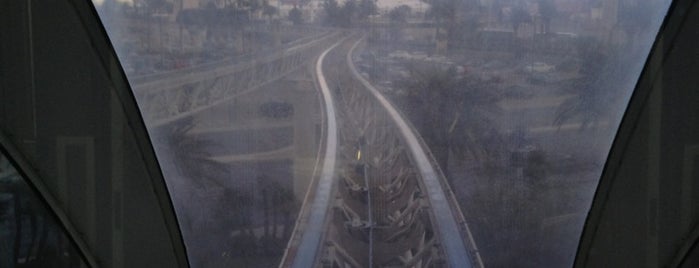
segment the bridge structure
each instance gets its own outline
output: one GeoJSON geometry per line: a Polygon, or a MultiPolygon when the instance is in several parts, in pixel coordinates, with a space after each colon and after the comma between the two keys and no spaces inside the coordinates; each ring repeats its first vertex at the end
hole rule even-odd
{"type": "Polygon", "coordinates": [[[131,78],[130,82],[144,117],[149,126],[159,126],[192,116],[203,111],[214,107],[239,96],[253,91],[287,75],[301,67],[316,55],[318,51],[332,43],[338,36],[340,32],[327,30],[312,33],[307,36],[293,41],[280,48],[269,51],[209,63],[172,71],[150,75],[131,78]]]}
{"type": "MultiPolygon", "coordinates": [[[[294,189],[298,196],[301,188],[305,197],[279,267],[483,267],[476,245],[445,177],[419,134],[372,84],[361,76],[353,64],[352,55],[362,41],[359,35],[335,30],[324,30],[296,40],[270,53],[223,60],[185,69],[129,79],[145,120],[151,129],[203,113],[283,78],[312,62],[315,88],[320,92],[322,107],[320,148],[315,156],[315,169],[309,173],[294,174],[304,184],[294,189]]],[[[221,162],[261,161],[277,159],[299,158],[294,144],[266,151],[237,155],[216,156],[211,159],[221,162]]],[[[311,137],[306,123],[304,133],[295,133],[293,143],[299,143],[299,137],[311,137]]]]}

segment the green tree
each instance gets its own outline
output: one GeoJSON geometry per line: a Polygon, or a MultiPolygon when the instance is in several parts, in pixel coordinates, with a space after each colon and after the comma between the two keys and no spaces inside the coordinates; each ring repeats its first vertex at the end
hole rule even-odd
{"type": "Polygon", "coordinates": [[[412,10],[409,6],[405,5],[401,5],[399,6],[394,8],[390,11],[389,12],[389,17],[392,22],[397,23],[406,23],[407,19],[410,15],[412,11],[412,10]]]}
{"type": "Polygon", "coordinates": [[[580,58],[582,62],[578,72],[580,76],[569,80],[564,83],[564,92],[574,96],[559,105],[554,121],[555,125],[560,126],[566,123],[577,121],[581,124],[581,130],[592,128],[610,118],[622,99],[623,90],[618,89],[624,84],[629,81],[628,66],[633,59],[634,53],[623,53],[619,50],[605,45],[598,41],[590,40],[581,40],[578,49],[580,58]]]}
{"type": "Polygon", "coordinates": [[[518,33],[521,26],[526,23],[530,23],[532,22],[532,18],[530,14],[526,9],[524,5],[520,4],[519,5],[515,5],[510,16],[510,22],[515,33],[518,33]]]}
{"type": "Polygon", "coordinates": [[[480,13],[478,2],[473,0],[421,0],[430,6],[425,14],[425,18],[434,20],[436,33],[436,42],[445,44],[445,47],[453,46],[456,41],[464,38],[464,34],[474,35],[479,24],[478,21],[478,16],[480,13]]]}
{"type": "Polygon", "coordinates": [[[164,0],[134,0],[134,4],[133,4],[137,14],[143,16],[150,16],[157,13],[172,13],[174,9],[174,4],[168,1],[164,0]]]}
{"type": "Polygon", "coordinates": [[[359,9],[358,4],[356,0],[347,0],[343,5],[339,5],[336,0],[325,0],[323,4],[323,8],[325,12],[325,22],[328,26],[339,27],[349,27],[357,16],[359,9]]]}
{"type": "Polygon", "coordinates": [[[439,22],[450,21],[454,20],[456,16],[457,9],[459,4],[459,0],[422,0],[430,6],[425,15],[425,16],[439,22]]]}
{"type": "Polygon", "coordinates": [[[294,6],[294,8],[290,10],[288,15],[289,19],[294,25],[298,25],[303,24],[303,21],[302,12],[298,7],[294,6]]]}
{"type": "Polygon", "coordinates": [[[330,26],[336,26],[334,27],[340,26],[339,19],[339,15],[341,12],[340,6],[336,0],[324,0],[323,5],[323,9],[325,14],[324,23],[330,26]]]}
{"type": "Polygon", "coordinates": [[[351,26],[353,21],[356,16],[358,11],[359,11],[358,6],[358,4],[356,0],[346,0],[341,9],[340,18],[341,22],[341,26],[346,27],[347,27],[351,26]]]}
{"type": "Polygon", "coordinates": [[[218,145],[210,140],[203,139],[190,132],[196,126],[190,118],[179,122],[164,126],[154,132],[154,139],[156,143],[160,143],[160,150],[159,155],[163,156],[167,166],[176,169],[181,177],[192,182],[195,186],[201,188],[222,187],[221,179],[228,177],[228,170],[226,165],[213,159],[210,150],[218,145]]]}
{"type": "Polygon", "coordinates": [[[490,121],[489,114],[497,113],[496,104],[499,98],[493,89],[495,81],[491,80],[484,80],[474,75],[463,77],[457,77],[454,70],[441,70],[432,66],[411,66],[410,71],[411,79],[404,84],[404,88],[408,89],[409,106],[414,107],[416,123],[427,143],[441,167],[446,171],[448,167],[450,156],[454,155],[462,159],[471,159],[481,163],[485,163],[497,157],[499,152],[493,150],[489,150],[489,146],[500,143],[498,132],[490,121]]]}
{"type": "Polygon", "coordinates": [[[281,217],[282,223],[284,227],[283,229],[283,233],[281,234],[282,240],[287,240],[290,234],[291,229],[294,227],[293,215],[296,208],[295,196],[292,190],[278,185],[275,189],[275,193],[274,198],[272,203],[277,210],[281,217]]]}
{"type": "Polygon", "coordinates": [[[546,34],[550,33],[550,25],[553,18],[557,14],[557,10],[555,4],[550,0],[538,0],[538,7],[542,22],[541,29],[541,33],[546,34]]]}
{"type": "Polygon", "coordinates": [[[290,228],[289,223],[290,216],[289,214],[293,208],[294,200],[293,191],[283,186],[278,182],[266,176],[260,176],[258,179],[260,195],[262,197],[262,201],[265,226],[264,231],[264,235],[278,238],[279,236],[278,231],[280,223],[284,225],[285,230],[290,228]]]}
{"type": "Polygon", "coordinates": [[[252,215],[252,203],[254,199],[251,193],[248,192],[243,189],[239,189],[225,188],[222,197],[219,201],[219,209],[218,214],[221,215],[226,224],[226,227],[229,229],[242,231],[246,233],[252,233],[252,223],[251,219],[252,215]]]}
{"type": "Polygon", "coordinates": [[[378,8],[375,0],[360,0],[359,4],[358,5],[357,18],[361,20],[368,18],[370,16],[378,14],[378,8]]]}
{"type": "Polygon", "coordinates": [[[262,10],[262,14],[268,18],[270,18],[277,14],[278,14],[278,9],[275,7],[266,3],[265,4],[262,10]]]}

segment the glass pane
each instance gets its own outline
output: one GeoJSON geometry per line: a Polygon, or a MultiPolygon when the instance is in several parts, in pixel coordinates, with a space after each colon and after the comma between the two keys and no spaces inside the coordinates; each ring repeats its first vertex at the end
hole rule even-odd
{"type": "Polygon", "coordinates": [[[18,157],[25,161],[26,172],[36,174],[35,179],[42,184],[71,223],[92,258],[86,260],[102,267],[178,267],[178,263],[186,262],[183,243],[176,227],[175,216],[146,133],[127,87],[121,86],[125,81],[115,69],[111,48],[89,1],[0,1],[0,66],[0,134],[4,146],[16,149],[18,157]]]}
{"type": "Polygon", "coordinates": [[[692,1],[677,1],[666,21],[661,38],[659,38],[647,67],[645,72],[624,119],[600,183],[599,192],[591,209],[576,261],[578,267],[690,267],[697,266],[697,239],[699,235],[699,180],[699,110],[699,93],[696,89],[699,77],[693,75],[699,67],[699,62],[688,60],[687,55],[698,55],[699,42],[696,38],[696,30],[699,23],[699,7],[692,1]]]}
{"type": "Polygon", "coordinates": [[[572,264],[584,220],[613,138],[670,0],[542,0],[288,1],[94,1],[137,98],[170,189],[193,266],[307,266],[334,265],[342,267],[431,266],[558,267],[572,264]]]}
{"type": "Polygon", "coordinates": [[[76,247],[67,236],[63,228],[46,206],[36,195],[35,191],[30,188],[24,178],[20,176],[4,155],[0,153],[0,266],[9,268],[20,267],[86,267],[76,247]]]}

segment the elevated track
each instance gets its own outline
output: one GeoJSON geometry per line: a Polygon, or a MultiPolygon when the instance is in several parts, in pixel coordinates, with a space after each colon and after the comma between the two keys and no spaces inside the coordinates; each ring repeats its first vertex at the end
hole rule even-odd
{"type": "Polygon", "coordinates": [[[483,267],[475,243],[445,178],[419,135],[382,94],[360,75],[352,61],[352,54],[363,40],[358,35],[338,42],[323,52],[316,62],[316,74],[326,113],[324,153],[321,157],[321,172],[316,176],[314,185],[305,200],[300,216],[280,267],[483,267]]]}
{"type": "MultiPolygon", "coordinates": [[[[269,53],[232,60],[223,60],[186,69],[131,79],[135,94],[143,110],[144,117],[151,127],[167,124],[196,114],[258,89],[297,70],[315,58],[314,73],[321,96],[324,115],[323,140],[312,184],[307,194],[280,266],[289,267],[482,267],[482,263],[468,227],[445,178],[419,134],[380,92],[357,71],[352,59],[353,53],[364,39],[355,34],[348,37],[341,31],[327,30],[296,41],[269,53]]],[[[256,161],[291,157],[292,146],[267,151],[236,155],[224,155],[213,159],[220,162],[256,161]]]]}

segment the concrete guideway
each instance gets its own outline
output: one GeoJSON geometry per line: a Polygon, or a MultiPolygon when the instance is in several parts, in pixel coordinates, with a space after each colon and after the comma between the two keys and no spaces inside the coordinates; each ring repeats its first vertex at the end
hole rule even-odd
{"type": "MultiPolygon", "coordinates": [[[[422,178],[423,184],[427,193],[441,242],[446,252],[448,261],[450,267],[457,267],[461,268],[474,267],[474,264],[482,265],[478,256],[476,256],[478,262],[474,262],[470,253],[463,241],[459,225],[453,212],[440,181],[440,175],[433,166],[419,140],[416,134],[393,106],[378,90],[359,74],[352,60],[352,55],[357,46],[364,40],[360,38],[352,47],[347,56],[348,63],[353,74],[362,84],[381,104],[389,114],[396,124],[406,143],[422,178]]],[[[472,251],[475,251],[475,244],[472,239],[468,239],[471,245],[472,251]]]]}
{"type": "Polygon", "coordinates": [[[295,254],[291,267],[313,267],[319,250],[326,217],[330,201],[332,186],[335,176],[335,169],[337,153],[338,139],[336,113],[329,87],[325,78],[322,72],[323,62],[328,53],[342,43],[344,39],[339,41],[324,51],[317,60],[315,68],[319,87],[323,97],[324,106],[326,117],[326,137],[325,150],[321,173],[315,189],[315,194],[311,203],[304,206],[310,206],[308,219],[303,228],[302,235],[299,243],[295,250],[295,254]]]}

